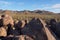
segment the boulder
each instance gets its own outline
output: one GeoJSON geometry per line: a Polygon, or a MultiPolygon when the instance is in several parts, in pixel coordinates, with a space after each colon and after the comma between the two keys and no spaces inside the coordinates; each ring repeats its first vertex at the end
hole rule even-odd
{"type": "Polygon", "coordinates": [[[4,27],[0,27],[0,38],[1,36],[6,37],[7,36],[7,32],[5,28],[4,27]]]}
{"type": "Polygon", "coordinates": [[[60,23],[58,23],[55,19],[51,19],[50,22],[50,26],[51,24],[50,28],[55,34],[59,39],[60,37],[60,23]]]}
{"type": "Polygon", "coordinates": [[[21,20],[22,23],[21,28],[23,28],[24,27],[26,23],[25,24],[25,20],[21,20]]]}
{"type": "Polygon", "coordinates": [[[27,35],[22,35],[16,36],[10,35],[12,36],[8,36],[0,39],[3,40],[9,40],[7,39],[12,40],[34,40],[34,39],[27,35]]]}
{"type": "Polygon", "coordinates": [[[44,30],[43,26],[38,18],[35,19],[34,17],[27,25],[26,24],[24,28],[22,28],[22,34],[24,35],[28,35],[35,40],[47,40],[47,37],[44,30]]]}
{"type": "Polygon", "coordinates": [[[3,25],[8,25],[9,24],[14,25],[14,21],[13,21],[12,17],[6,14],[7,15],[3,15],[1,16],[3,20],[3,25]]]}

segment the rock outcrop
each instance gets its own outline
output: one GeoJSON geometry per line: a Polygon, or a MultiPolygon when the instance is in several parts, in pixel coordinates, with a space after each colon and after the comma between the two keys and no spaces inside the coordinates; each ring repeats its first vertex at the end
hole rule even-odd
{"type": "MultiPolygon", "coordinates": [[[[42,19],[39,19],[39,18],[33,18],[32,20],[30,20],[29,23],[28,20],[17,20],[17,21],[14,21],[12,17],[8,15],[2,15],[0,20],[0,39],[2,39],[2,40],[8,40],[9,39],[9,40],[58,40],[57,37],[55,36],[55,34],[54,34],[55,32],[51,31],[52,29],[49,28],[49,26],[48,27],[46,27],[47,24],[42,19]]],[[[54,21],[52,24],[50,24],[52,27],[51,28],[53,27],[53,28],[56,28],[56,26],[52,26],[52,24],[55,25],[54,23],[57,23],[54,21]]],[[[58,30],[56,30],[56,34],[57,32],[60,32],[60,30],[59,29],[58,30]]],[[[60,28],[58,27],[58,28],[60,28]]],[[[54,29],[53,29],[54,30],[54,29]]]]}
{"type": "Polygon", "coordinates": [[[7,32],[5,28],[4,27],[0,27],[0,37],[6,37],[7,36],[7,32]]]}

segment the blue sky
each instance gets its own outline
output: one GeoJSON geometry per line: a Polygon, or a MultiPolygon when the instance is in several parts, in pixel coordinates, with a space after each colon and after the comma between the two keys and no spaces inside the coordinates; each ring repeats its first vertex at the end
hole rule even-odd
{"type": "Polygon", "coordinates": [[[20,10],[18,11],[23,10],[45,10],[58,13],[60,12],[60,0],[0,0],[0,9],[7,10],[20,10]]]}

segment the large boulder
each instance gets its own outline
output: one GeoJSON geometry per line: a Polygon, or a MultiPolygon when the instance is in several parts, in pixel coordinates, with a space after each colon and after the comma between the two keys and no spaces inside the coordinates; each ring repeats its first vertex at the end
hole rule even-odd
{"type": "Polygon", "coordinates": [[[56,27],[54,28],[56,28],[55,33],[58,38],[60,38],[60,23],[56,23],[56,27]]]}
{"type": "Polygon", "coordinates": [[[56,34],[57,34],[59,27],[57,27],[58,25],[55,19],[51,19],[50,22],[50,29],[56,34]]]}
{"type": "Polygon", "coordinates": [[[25,20],[21,20],[22,23],[21,28],[23,28],[24,27],[26,23],[25,24],[25,20]]]}
{"type": "MultiPolygon", "coordinates": [[[[1,20],[2,26],[6,26],[11,25],[12,28],[15,29],[13,26],[14,25],[14,21],[12,17],[10,15],[4,14],[6,15],[1,15],[1,20]]],[[[1,24],[0,23],[0,25],[1,25],[1,24]]]]}
{"type": "Polygon", "coordinates": [[[10,24],[9,26],[8,24],[7,35],[18,35],[20,33],[18,31],[20,30],[16,30],[16,29],[14,26],[15,29],[12,28],[10,24]]]}
{"type": "Polygon", "coordinates": [[[58,23],[55,19],[51,19],[50,22],[50,26],[51,24],[50,28],[55,34],[59,39],[60,37],[60,23],[58,23]]]}
{"type": "Polygon", "coordinates": [[[47,36],[48,40],[58,40],[58,39],[55,34],[51,31],[49,27],[45,26],[47,25],[41,18],[40,20],[43,25],[45,32],[47,36]]]}
{"type": "Polygon", "coordinates": [[[22,24],[23,23],[19,20],[15,20],[17,21],[14,21],[14,26],[16,29],[21,28],[22,24]]]}
{"type": "Polygon", "coordinates": [[[14,26],[18,28],[23,28],[24,27],[26,23],[25,24],[25,20],[17,20],[14,22],[14,26]]]}
{"type": "Polygon", "coordinates": [[[47,36],[46,35],[42,24],[38,18],[34,18],[26,25],[25,26],[22,30],[22,34],[27,35],[28,35],[34,39],[35,40],[47,40],[47,36]]]}
{"type": "Polygon", "coordinates": [[[4,27],[0,27],[0,37],[6,37],[7,36],[7,32],[5,28],[4,27]]]}
{"type": "Polygon", "coordinates": [[[3,20],[3,25],[8,25],[9,24],[14,25],[14,22],[12,17],[6,14],[1,16],[3,20]]]}
{"type": "Polygon", "coordinates": [[[16,29],[18,33],[21,34],[21,28],[22,22],[20,20],[16,20],[14,23],[15,31],[16,29]]]}

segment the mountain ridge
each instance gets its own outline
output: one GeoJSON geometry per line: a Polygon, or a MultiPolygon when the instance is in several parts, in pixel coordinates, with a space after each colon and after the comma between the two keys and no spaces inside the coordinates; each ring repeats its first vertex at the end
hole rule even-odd
{"type": "Polygon", "coordinates": [[[1,10],[0,8],[0,13],[27,13],[25,14],[32,13],[43,14],[60,14],[60,13],[56,13],[48,11],[42,10],[32,10],[34,11],[28,10],[18,11],[6,10],[1,10]]]}

